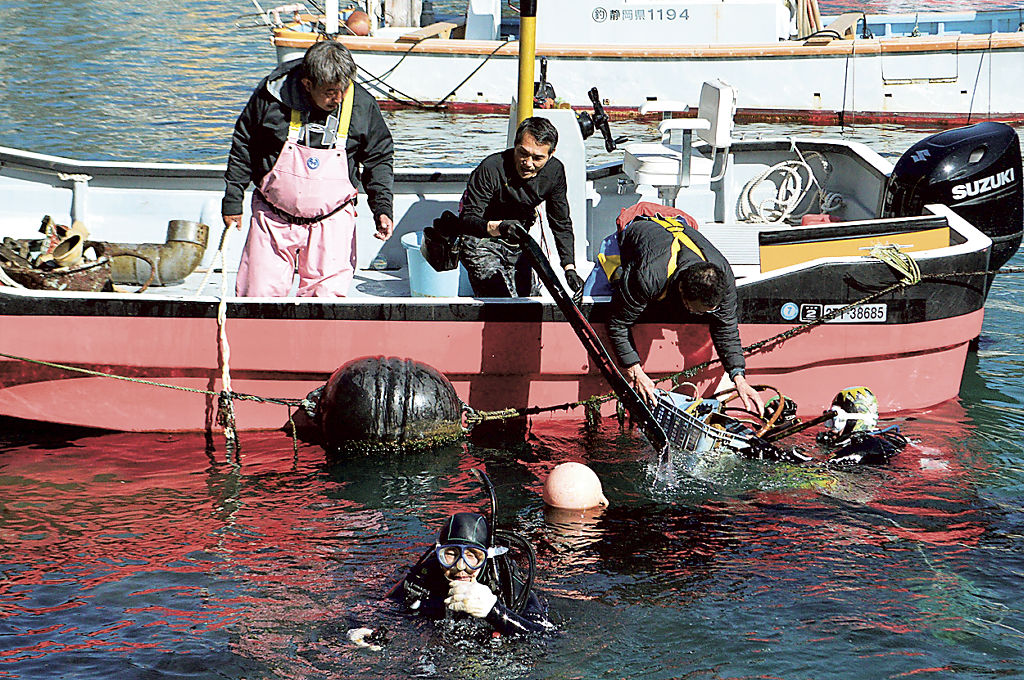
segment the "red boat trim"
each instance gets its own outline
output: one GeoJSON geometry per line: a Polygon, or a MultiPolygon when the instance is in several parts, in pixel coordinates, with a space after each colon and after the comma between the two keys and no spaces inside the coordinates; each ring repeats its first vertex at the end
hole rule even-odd
{"type": "MultiPolygon", "coordinates": [[[[819,125],[864,125],[895,124],[920,127],[956,127],[988,120],[1016,124],[1024,123],[1024,113],[1013,113],[982,115],[975,113],[904,113],[885,111],[834,111],[790,109],[764,109],[742,108],[736,110],[735,119],[738,123],[766,122],[771,123],[799,123],[819,125]]],[[[454,113],[479,114],[508,114],[509,105],[492,103],[448,101],[438,107],[454,113]]],[[[606,106],[604,108],[612,120],[656,120],[651,116],[641,115],[638,108],[606,106]]],[[[407,102],[394,99],[381,99],[378,103],[383,110],[397,110],[436,106],[435,102],[424,101],[420,103],[407,102]]],[[[583,111],[587,107],[576,107],[583,111]]]]}

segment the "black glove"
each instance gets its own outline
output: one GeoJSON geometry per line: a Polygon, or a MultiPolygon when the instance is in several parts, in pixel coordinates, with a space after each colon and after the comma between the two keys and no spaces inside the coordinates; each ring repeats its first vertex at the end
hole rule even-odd
{"type": "Polygon", "coordinates": [[[564,272],[566,282],[573,292],[572,298],[574,303],[579,304],[582,300],[583,294],[584,282],[575,269],[571,269],[564,272]]]}
{"type": "Polygon", "coordinates": [[[444,211],[440,216],[433,221],[433,226],[439,235],[450,237],[460,234],[462,230],[459,216],[449,211],[444,211]]]}
{"type": "Polygon", "coordinates": [[[500,222],[498,229],[500,237],[514,243],[520,243],[526,234],[524,229],[522,223],[516,220],[504,220],[500,222]]]}

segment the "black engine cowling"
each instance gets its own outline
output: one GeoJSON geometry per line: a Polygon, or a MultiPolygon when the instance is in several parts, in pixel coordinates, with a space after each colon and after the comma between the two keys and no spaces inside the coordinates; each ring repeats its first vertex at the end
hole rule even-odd
{"type": "Polygon", "coordinates": [[[1017,132],[1007,124],[994,122],[984,122],[973,125],[941,132],[923,139],[906,151],[896,164],[888,182],[882,209],[882,217],[896,217],[922,215],[924,204],[937,203],[946,205],[993,240],[993,247],[990,263],[992,270],[1000,267],[1018,250],[1024,229],[1024,190],[1022,186],[1021,153],[1017,132]]]}

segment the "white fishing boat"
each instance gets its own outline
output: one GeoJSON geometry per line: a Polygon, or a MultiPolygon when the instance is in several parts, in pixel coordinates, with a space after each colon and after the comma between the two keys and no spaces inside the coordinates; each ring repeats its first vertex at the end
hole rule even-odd
{"type": "MultiPolygon", "coordinates": [[[[718,77],[738,89],[737,119],[741,121],[796,121],[825,124],[878,123],[961,125],[982,120],[1024,121],[1024,95],[1018,85],[1024,77],[1024,7],[994,10],[920,11],[879,14],[849,11],[838,16],[818,16],[815,0],[534,0],[536,7],[536,60],[547,63],[547,79],[554,90],[537,89],[545,105],[589,106],[587,91],[596,85],[611,116],[634,116],[645,101],[678,100],[694,109],[701,83],[718,77]]],[[[420,15],[406,11],[407,25],[392,25],[379,20],[373,0],[370,35],[350,35],[344,20],[347,13],[309,14],[300,4],[264,13],[280,61],[299,58],[312,42],[330,37],[344,43],[355,56],[361,81],[385,107],[412,106],[471,112],[504,112],[515,89],[520,41],[520,19],[502,17],[503,0],[468,0],[465,14],[420,26],[420,15]]]]}
{"type": "MultiPolygon", "coordinates": [[[[0,284],[0,415],[121,430],[201,430],[215,427],[218,394],[225,389],[271,401],[240,400],[236,406],[240,429],[279,428],[289,419],[281,400],[299,400],[350,359],[371,355],[406,357],[426,362],[450,379],[462,401],[479,410],[575,404],[610,388],[551,298],[480,299],[425,267],[415,241],[418,232],[445,209],[456,209],[470,169],[405,168],[395,174],[395,237],[383,244],[373,238],[368,214],[359,215],[359,269],[349,298],[235,298],[232,293],[242,242],[230,232],[224,250],[206,244],[201,222],[219,232],[223,166],[78,161],[0,147],[0,232],[6,249],[24,246],[26,260],[41,250],[38,229],[43,214],[62,224],[83,223],[90,233],[84,251],[93,249],[115,285],[73,291],[68,269],[57,269],[45,290],[0,284]]],[[[807,413],[818,414],[839,388],[857,383],[872,386],[885,413],[926,407],[956,397],[969,345],[980,332],[990,275],[1020,244],[1022,203],[1019,142],[1010,127],[994,122],[941,133],[914,146],[896,167],[860,143],[824,138],[735,139],[732,125],[733,89],[721,83],[705,84],[699,119],[663,121],[663,139],[628,145],[617,162],[587,169],[583,135],[573,111],[543,111],[561,131],[556,154],[566,166],[578,266],[586,275],[621,209],[644,199],[677,206],[690,214],[731,263],[738,283],[740,335],[748,350],[748,381],[776,386],[807,413]],[[870,254],[877,249],[900,252],[886,261],[870,254]],[[791,194],[795,171],[808,190],[791,194]]],[[[633,329],[634,341],[651,376],[663,376],[715,359],[706,326],[682,322],[671,307],[653,312],[633,329]]],[[[602,337],[610,302],[591,287],[580,308],[602,337]]],[[[720,364],[711,363],[689,378],[701,392],[715,389],[723,377],[720,364]]],[[[581,418],[581,409],[571,408],[547,415],[581,418]]],[[[532,234],[542,242],[543,224],[532,234]]]]}

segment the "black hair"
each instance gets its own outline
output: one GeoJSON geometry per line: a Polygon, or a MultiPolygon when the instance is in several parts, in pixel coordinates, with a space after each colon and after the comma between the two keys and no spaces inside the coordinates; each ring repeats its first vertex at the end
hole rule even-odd
{"type": "Polygon", "coordinates": [[[346,87],[352,80],[356,71],[356,66],[349,50],[342,44],[332,40],[326,40],[314,44],[306,52],[303,58],[303,66],[305,77],[309,78],[314,86],[341,84],[346,87]]]}
{"type": "Polygon", "coordinates": [[[717,265],[706,262],[701,262],[685,268],[677,276],[677,289],[682,299],[694,301],[710,309],[718,307],[724,297],[726,289],[726,280],[723,270],[717,265]]]}
{"type": "Polygon", "coordinates": [[[538,144],[549,145],[549,153],[553,153],[557,145],[558,137],[558,133],[555,127],[548,119],[534,116],[524,119],[519,125],[516,131],[514,142],[517,145],[521,142],[524,134],[528,132],[531,134],[538,144]]]}

